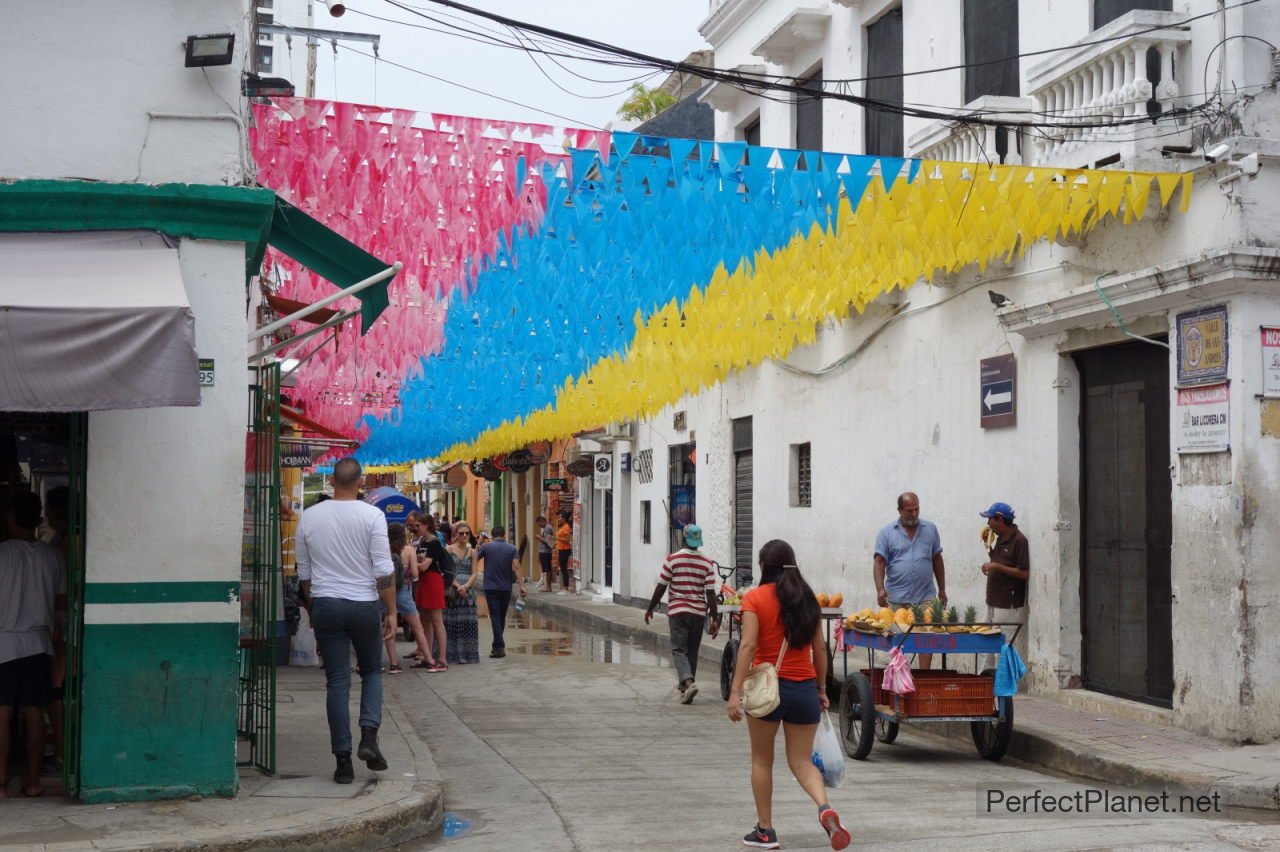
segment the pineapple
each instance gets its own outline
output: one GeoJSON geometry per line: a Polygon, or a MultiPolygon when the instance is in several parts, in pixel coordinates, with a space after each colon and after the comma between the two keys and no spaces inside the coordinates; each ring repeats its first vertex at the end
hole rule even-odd
{"type": "Polygon", "coordinates": [[[966,608],[964,615],[964,622],[971,624],[975,623],[977,619],[977,612],[975,606],[970,606],[966,608]]]}
{"type": "Polygon", "coordinates": [[[911,613],[911,623],[916,624],[923,624],[926,620],[926,612],[922,604],[912,604],[910,609],[911,613]]]}
{"type": "Polygon", "coordinates": [[[958,623],[958,612],[956,607],[952,606],[945,611],[945,621],[950,624],[958,623]]]}
{"type": "Polygon", "coordinates": [[[930,619],[932,623],[939,624],[943,623],[945,619],[945,606],[943,602],[940,598],[935,598],[930,605],[930,611],[932,618],[930,619]]]}

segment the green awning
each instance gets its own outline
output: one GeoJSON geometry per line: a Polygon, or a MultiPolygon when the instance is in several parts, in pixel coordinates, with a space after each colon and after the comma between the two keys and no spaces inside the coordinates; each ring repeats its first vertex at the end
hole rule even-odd
{"type": "MultiPolygon", "coordinates": [[[[385,270],[390,265],[368,253],[344,237],[277,196],[267,240],[275,248],[342,289],[355,284],[385,270]]],[[[361,300],[362,333],[367,333],[376,319],[388,306],[389,278],[371,286],[356,295],[361,300]]]]}
{"type": "MultiPolygon", "coordinates": [[[[179,237],[245,242],[247,277],[258,273],[268,243],[341,289],[379,273],[390,266],[264,188],[179,184],[157,185],[70,180],[19,180],[0,183],[0,231],[63,231],[148,229],[179,237]]],[[[356,295],[361,300],[362,332],[366,332],[388,304],[389,278],[356,295]]]]}

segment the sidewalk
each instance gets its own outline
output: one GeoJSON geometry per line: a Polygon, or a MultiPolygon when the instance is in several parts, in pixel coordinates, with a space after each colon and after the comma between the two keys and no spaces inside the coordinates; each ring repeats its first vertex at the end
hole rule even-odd
{"type": "MultiPolygon", "coordinates": [[[[1226,745],[1176,728],[1113,717],[1096,708],[1084,709],[1049,699],[1019,695],[1015,703],[1015,727],[1007,755],[1049,770],[1114,785],[1185,789],[1198,795],[1219,793],[1224,806],[1280,810],[1280,744],[1245,746],[1226,745]]],[[[642,609],[598,601],[588,594],[559,596],[535,592],[529,596],[530,608],[566,626],[580,626],[627,637],[663,651],[669,649],[666,616],[655,615],[651,625],[644,624],[642,609]]],[[[701,695],[719,698],[719,662],[725,643],[724,634],[714,639],[704,634],[700,651],[701,695]]],[[[969,725],[965,723],[919,725],[915,730],[970,741],[969,725]]]]}
{"type": "MultiPolygon", "coordinates": [[[[233,799],[216,798],[135,803],[85,805],[66,798],[52,796],[38,799],[12,798],[0,803],[0,852],[72,850],[235,850],[255,849],[364,850],[397,844],[438,831],[443,821],[443,788],[430,752],[414,732],[396,696],[394,678],[386,678],[380,744],[390,768],[376,774],[355,760],[356,782],[347,786],[332,782],[333,762],[328,746],[323,669],[281,667],[277,679],[277,775],[270,778],[253,769],[240,769],[240,793],[233,799]]],[[[353,677],[353,702],[358,702],[359,680],[353,677]]]]}

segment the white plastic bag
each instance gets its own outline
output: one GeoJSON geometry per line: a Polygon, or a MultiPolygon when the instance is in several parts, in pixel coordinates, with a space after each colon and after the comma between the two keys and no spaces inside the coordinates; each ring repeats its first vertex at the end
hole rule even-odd
{"type": "Polygon", "coordinates": [[[842,785],[845,778],[845,755],[840,745],[836,730],[828,712],[823,712],[815,737],[812,757],[812,761],[822,775],[825,787],[836,788],[842,785]]]}
{"type": "Polygon", "coordinates": [[[292,637],[290,662],[290,666],[309,667],[319,666],[321,662],[317,653],[317,645],[314,631],[311,625],[308,613],[304,608],[300,613],[300,618],[295,635],[292,637]]]}

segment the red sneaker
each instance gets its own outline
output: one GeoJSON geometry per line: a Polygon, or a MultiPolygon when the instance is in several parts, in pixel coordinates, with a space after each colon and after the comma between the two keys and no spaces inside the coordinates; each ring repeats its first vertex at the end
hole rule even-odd
{"type": "Polygon", "coordinates": [[[851,839],[850,833],[842,824],[836,811],[829,806],[822,809],[819,814],[819,822],[827,832],[833,850],[842,850],[849,846],[851,839]]]}

